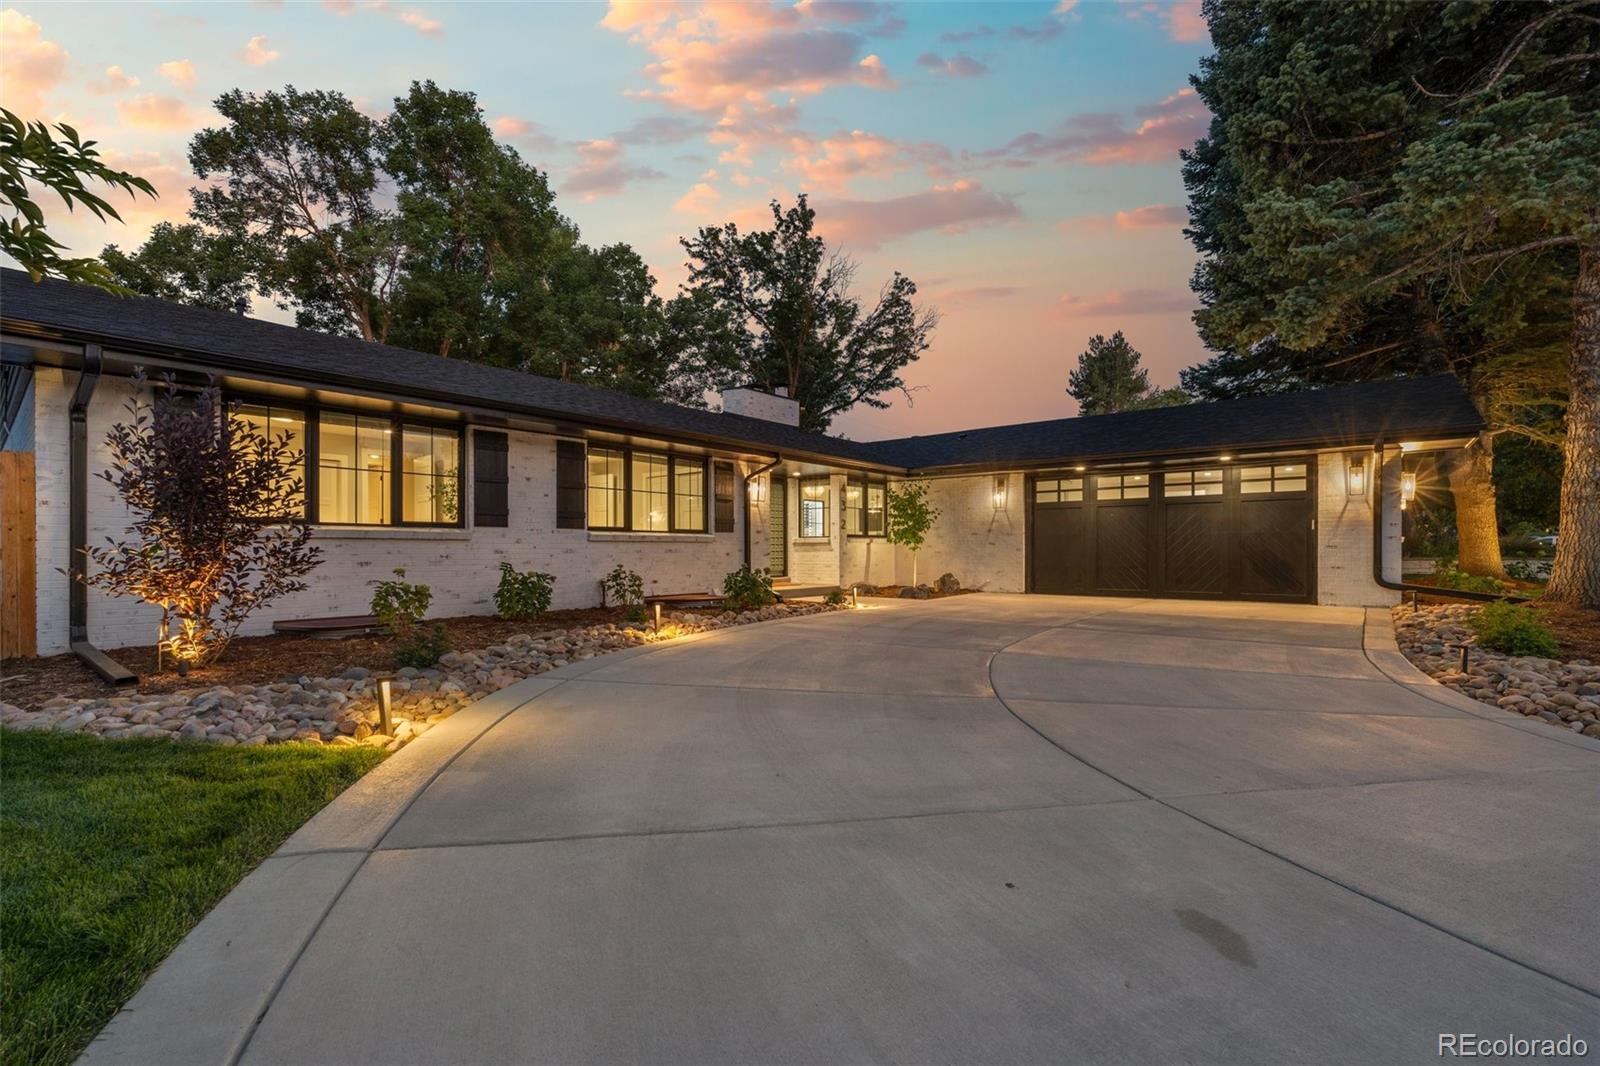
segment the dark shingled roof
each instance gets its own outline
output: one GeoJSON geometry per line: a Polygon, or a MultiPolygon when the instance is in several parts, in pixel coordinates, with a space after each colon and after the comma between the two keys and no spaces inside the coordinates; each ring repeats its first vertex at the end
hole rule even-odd
{"type": "Polygon", "coordinates": [[[175,352],[225,371],[271,373],[325,386],[396,393],[439,405],[463,404],[629,432],[720,443],[738,450],[836,459],[849,463],[919,471],[971,465],[988,467],[1265,447],[1315,447],[1470,435],[1482,427],[1482,419],[1458,384],[1449,376],[1374,381],[1337,388],[1085,418],[1070,418],[876,442],[854,442],[759,419],[688,408],[539,376],[142,297],[119,298],[88,287],[52,280],[34,285],[23,271],[0,269],[0,318],[115,348],[175,352]]]}

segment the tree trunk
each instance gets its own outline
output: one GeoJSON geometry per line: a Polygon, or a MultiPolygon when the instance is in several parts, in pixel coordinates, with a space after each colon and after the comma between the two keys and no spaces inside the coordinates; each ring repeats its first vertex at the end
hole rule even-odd
{"type": "Polygon", "coordinates": [[[1495,490],[1492,479],[1493,462],[1492,438],[1485,434],[1450,466],[1448,477],[1455,503],[1460,568],[1470,575],[1505,578],[1499,539],[1495,490]]]}
{"type": "Polygon", "coordinates": [[[1581,247],[1579,270],[1573,293],[1574,322],[1569,365],[1569,398],[1565,417],[1564,472],[1561,489],[1557,550],[1545,599],[1593,608],[1600,607],[1600,242],[1592,242],[1581,247]]]}

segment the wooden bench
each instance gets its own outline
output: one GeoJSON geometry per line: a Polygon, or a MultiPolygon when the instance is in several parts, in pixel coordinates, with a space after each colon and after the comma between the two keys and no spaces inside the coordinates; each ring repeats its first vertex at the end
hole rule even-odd
{"type": "Polygon", "coordinates": [[[287,635],[308,636],[320,639],[333,639],[370,634],[382,629],[375,616],[369,614],[302,619],[293,619],[274,621],[273,632],[287,635]]]}

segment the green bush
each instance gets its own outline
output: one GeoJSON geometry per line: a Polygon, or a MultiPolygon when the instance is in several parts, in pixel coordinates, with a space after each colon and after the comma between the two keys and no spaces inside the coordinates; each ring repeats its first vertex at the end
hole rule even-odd
{"type": "Polygon", "coordinates": [[[1555,637],[1531,607],[1503,602],[1489,603],[1471,619],[1470,625],[1477,634],[1479,643],[1484,646],[1513,655],[1555,658],[1560,651],[1555,637]]]}
{"type": "Polygon", "coordinates": [[[552,602],[554,575],[537,571],[519,572],[508,563],[500,564],[500,580],[494,596],[497,613],[503,618],[522,621],[533,621],[548,610],[552,602]]]}
{"type": "Polygon", "coordinates": [[[765,568],[753,571],[746,566],[725,575],[723,589],[726,609],[736,611],[753,609],[772,604],[776,599],[769,570],[765,568]]]}
{"type": "Polygon", "coordinates": [[[848,601],[846,594],[842,588],[834,588],[827,593],[824,598],[824,602],[830,605],[841,605],[848,601]]]}
{"type": "Polygon", "coordinates": [[[643,605],[643,583],[640,575],[619,564],[601,580],[608,601],[614,605],[629,608],[643,605]]]}
{"type": "Polygon", "coordinates": [[[1497,594],[1509,591],[1508,585],[1496,578],[1468,574],[1460,569],[1455,559],[1442,559],[1434,575],[1435,583],[1438,587],[1460,591],[1480,592],[1497,594]]]}
{"type": "Polygon", "coordinates": [[[627,608],[625,616],[626,621],[633,624],[645,624],[648,619],[647,612],[642,604],[635,604],[627,608]]]}
{"type": "Polygon", "coordinates": [[[425,629],[415,629],[397,643],[393,651],[393,657],[397,667],[411,667],[421,669],[435,666],[443,655],[450,649],[447,631],[443,624],[436,624],[425,629]]]}
{"type": "Polygon", "coordinates": [[[397,579],[371,582],[375,587],[370,606],[371,613],[389,630],[399,636],[407,636],[413,627],[426,613],[431,603],[432,595],[430,585],[404,582],[406,571],[402,566],[392,570],[397,579]]]}

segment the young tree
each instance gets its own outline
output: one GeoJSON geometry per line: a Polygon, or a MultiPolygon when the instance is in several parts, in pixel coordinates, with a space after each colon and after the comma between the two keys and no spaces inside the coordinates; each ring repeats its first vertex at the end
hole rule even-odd
{"type": "Polygon", "coordinates": [[[1067,390],[1078,402],[1081,416],[1179,405],[1189,402],[1189,396],[1181,389],[1153,387],[1148,380],[1148,372],[1140,367],[1142,355],[1129,344],[1121,331],[1117,331],[1109,340],[1098,334],[1090,338],[1087,349],[1079,355],[1077,368],[1070,372],[1067,390]]]}
{"type": "Polygon", "coordinates": [[[85,584],[161,606],[163,635],[176,620],[178,630],[166,643],[180,661],[203,663],[219,657],[250,613],[280,596],[306,588],[302,578],[320,562],[321,550],[309,544],[311,531],[303,516],[305,454],[292,445],[289,433],[261,432],[230,413],[215,385],[187,395],[169,379],[153,401],[145,401],[145,379],[135,376],[135,398],[127,403],[130,421],[114,425],[106,437],[112,465],[99,475],[113,487],[134,516],[128,539],[89,549],[85,584]]]}
{"type": "Polygon", "coordinates": [[[900,371],[926,350],[938,321],[937,311],[915,307],[916,284],[896,272],[869,310],[851,292],[858,266],[840,252],[829,252],[822,238],[813,233],[815,215],[803,193],[788,211],[772,201],[773,228],[741,234],[735,224],[701,229],[696,237],[681,242],[690,259],[688,281],[668,314],[677,321],[694,323],[681,334],[685,347],[680,372],[692,376],[702,389],[720,389],[754,382],[770,390],[781,386],[801,404],[801,429],[824,431],[833,417],[859,403],[878,408],[888,407],[881,394],[905,387],[900,371]]]}
{"type": "MultiPolygon", "coordinates": [[[[1491,428],[1451,469],[1464,568],[1491,575],[1501,571],[1492,479],[1493,442],[1506,432],[1550,441],[1561,434],[1541,416],[1570,389],[1578,415],[1568,411],[1568,448],[1592,455],[1600,442],[1579,395],[1595,350],[1585,338],[1581,248],[1598,239],[1596,160],[1600,154],[1593,72],[1600,31],[1591,2],[1310,7],[1264,0],[1226,4],[1208,0],[1206,10],[1217,49],[1194,84],[1214,115],[1211,131],[1184,160],[1191,196],[1191,237],[1204,257],[1195,274],[1202,337],[1229,362],[1205,375],[1213,386],[1265,360],[1311,382],[1447,370],[1458,374],[1491,428]]],[[[1568,455],[1570,543],[1583,543],[1563,574],[1591,559],[1585,581],[1554,581],[1555,594],[1600,582],[1600,488],[1573,465],[1568,455]]]]}
{"type": "Polygon", "coordinates": [[[918,554],[934,524],[940,516],[941,510],[928,502],[928,484],[919,482],[908,482],[897,489],[891,486],[886,489],[887,528],[886,537],[889,543],[907,547],[912,555],[913,565],[912,584],[917,585],[917,566],[918,554]]]}
{"type": "Polygon", "coordinates": [[[102,161],[93,141],[83,141],[73,127],[64,123],[54,126],[59,141],[44,122],[26,122],[9,110],[0,108],[0,207],[11,215],[0,227],[0,249],[28,271],[34,282],[51,275],[117,292],[125,291],[97,259],[64,257],[65,246],[48,234],[44,212],[33,200],[28,187],[30,182],[58,195],[69,211],[80,205],[98,218],[122,220],[114,207],[84,184],[95,181],[125,191],[134,199],[139,191],[156,198],[156,190],[146,179],[109,167],[102,161]]]}

